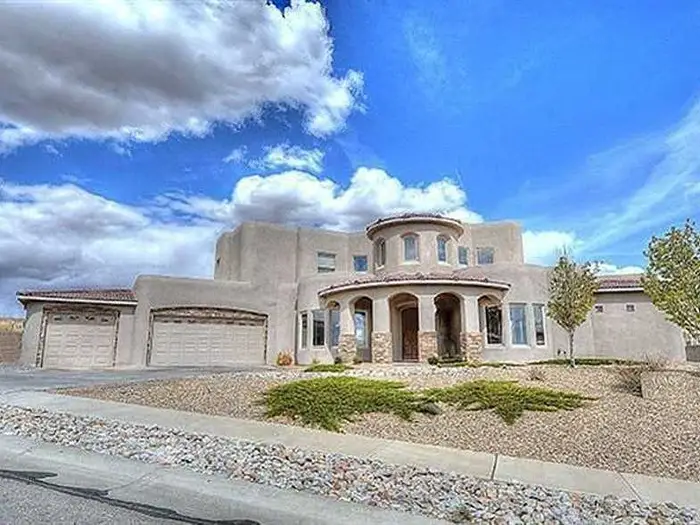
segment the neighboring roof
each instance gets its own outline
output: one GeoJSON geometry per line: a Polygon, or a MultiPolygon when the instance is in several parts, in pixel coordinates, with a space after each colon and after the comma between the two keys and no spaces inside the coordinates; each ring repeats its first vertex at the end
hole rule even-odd
{"type": "Polygon", "coordinates": [[[24,303],[34,301],[76,302],[81,303],[131,303],[135,304],[137,301],[132,289],[74,289],[72,290],[46,290],[22,291],[17,293],[17,297],[19,301],[24,303]]]}
{"type": "Polygon", "coordinates": [[[387,285],[395,283],[414,283],[440,281],[442,282],[453,281],[457,284],[480,284],[495,288],[506,289],[510,287],[509,283],[501,281],[493,280],[477,272],[468,270],[457,270],[450,273],[422,273],[418,272],[414,273],[401,272],[364,275],[345,281],[331,285],[319,291],[319,295],[324,295],[341,289],[357,287],[365,287],[371,285],[387,285]]]}
{"type": "Polygon", "coordinates": [[[602,276],[598,278],[599,284],[598,292],[615,291],[639,291],[643,290],[641,282],[641,274],[630,274],[628,275],[622,275],[602,276]]]}
{"type": "Polygon", "coordinates": [[[367,235],[370,236],[378,229],[388,225],[399,223],[427,221],[425,222],[435,222],[445,224],[461,230],[464,228],[462,222],[457,219],[434,213],[403,213],[405,214],[394,215],[380,218],[368,224],[365,230],[367,235]]]}

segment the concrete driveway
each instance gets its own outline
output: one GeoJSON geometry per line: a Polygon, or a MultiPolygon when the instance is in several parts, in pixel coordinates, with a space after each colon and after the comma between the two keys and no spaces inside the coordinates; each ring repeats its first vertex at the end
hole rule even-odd
{"type": "Polygon", "coordinates": [[[152,368],[141,370],[96,370],[76,371],[43,369],[12,366],[0,366],[0,394],[24,391],[53,389],[57,388],[89,386],[108,383],[137,382],[160,379],[169,379],[200,376],[222,373],[231,373],[270,369],[270,367],[254,366],[227,368],[152,368]]]}

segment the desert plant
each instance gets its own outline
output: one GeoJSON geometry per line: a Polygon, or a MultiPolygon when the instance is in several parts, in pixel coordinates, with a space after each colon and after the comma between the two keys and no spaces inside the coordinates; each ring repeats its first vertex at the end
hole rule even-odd
{"type": "Polygon", "coordinates": [[[363,363],[364,362],[362,357],[358,355],[355,355],[353,358],[353,364],[355,365],[359,365],[363,363]]]}
{"type": "Polygon", "coordinates": [[[313,364],[305,368],[303,372],[343,372],[352,369],[353,367],[343,363],[336,363],[332,364],[313,364]]]}
{"type": "Polygon", "coordinates": [[[276,360],[276,366],[291,366],[294,362],[293,354],[289,351],[284,351],[279,353],[278,354],[276,360]]]}
{"type": "Polygon", "coordinates": [[[428,364],[433,365],[433,366],[438,365],[440,361],[438,356],[435,354],[433,354],[429,356],[427,360],[428,364]]]}
{"type": "Polygon", "coordinates": [[[543,369],[538,367],[531,367],[528,371],[528,379],[531,381],[545,381],[545,374],[543,369]]]}
{"type": "Polygon", "coordinates": [[[662,237],[652,237],[645,255],[649,263],[641,280],[645,292],[651,299],[654,305],[665,314],[668,319],[680,327],[692,338],[700,338],[700,231],[696,230],[693,224],[689,219],[682,229],[674,227],[662,237]]]}
{"type": "Polygon", "coordinates": [[[549,293],[550,297],[547,305],[548,315],[558,323],[568,334],[569,343],[568,356],[571,367],[575,366],[574,351],[574,334],[578,327],[585,321],[595,302],[595,293],[598,287],[598,282],[596,276],[596,268],[590,263],[578,264],[565,253],[559,259],[556,265],[551,272],[549,279],[549,293]]]}
{"type": "Polygon", "coordinates": [[[335,356],[334,360],[334,364],[338,365],[343,364],[343,360],[341,356],[335,356]]]}

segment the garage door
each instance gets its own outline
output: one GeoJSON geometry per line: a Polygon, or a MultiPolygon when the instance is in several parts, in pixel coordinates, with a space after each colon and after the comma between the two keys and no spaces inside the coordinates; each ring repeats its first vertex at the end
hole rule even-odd
{"type": "Polygon", "coordinates": [[[158,316],[153,319],[150,364],[156,366],[232,366],[244,364],[263,364],[265,360],[266,329],[264,316],[247,316],[239,317],[234,314],[228,318],[176,317],[158,316]]]}
{"type": "Polygon", "coordinates": [[[48,314],[44,343],[43,366],[49,368],[83,369],[88,368],[107,368],[113,366],[114,353],[116,344],[117,326],[117,314],[109,313],[60,312],[48,314]]]}

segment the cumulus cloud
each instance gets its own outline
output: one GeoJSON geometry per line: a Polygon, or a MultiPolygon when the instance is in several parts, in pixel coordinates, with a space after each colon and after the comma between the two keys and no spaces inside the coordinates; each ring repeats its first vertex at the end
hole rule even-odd
{"type": "Polygon", "coordinates": [[[347,230],[359,230],[378,216],[409,211],[439,212],[477,223],[482,217],[466,208],[466,194],[450,180],[442,180],[423,187],[408,187],[382,170],[362,168],[355,173],[347,187],[342,187],[329,180],[302,171],[289,171],[267,176],[255,175],[239,179],[229,200],[219,201],[204,196],[164,195],[142,207],[131,206],[110,200],[70,183],[55,185],[22,185],[0,181],[0,314],[20,312],[13,295],[17,290],[31,288],[83,286],[130,286],[137,274],[146,273],[208,277],[212,274],[215,240],[220,233],[242,221],[255,220],[347,230]]]}
{"type": "Polygon", "coordinates": [[[551,264],[563,250],[571,251],[579,244],[575,234],[571,232],[553,231],[525,231],[523,234],[523,240],[524,254],[526,262],[536,264],[551,264]]]}
{"type": "Polygon", "coordinates": [[[297,146],[291,146],[287,144],[282,144],[272,147],[266,148],[265,155],[257,162],[252,164],[255,166],[277,169],[282,168],[289,168],[295,170],[300,170],[312,173],[320,173],[323,168],[323,163],[324,153],[318,149],[313,149],[307,150],[297,146]]]}
{"type": "Polygon", "coordinates": [[[632,265],[628,266],[618,266],[613,264],[607,263],[600,263],[597,265],[598,269],[598,273],[601,275],[619,275],[636,274],[640,274],[644,272],[644,268],[637,266],[632,265]]]}
{"type": "Polygon", "coordinates": [[[162,140],[174,132],[195,136],[206,134],[215,123],[237,126],[248,119],[259,119],[266,107],[272,106],[296,109],[304,113],[307,132],[320,137],[341,129],[350,113],[359,108],[363,81],[361,73],[351,70],[341,76],[333,73],[332,54],[333,48],[324,11],[318,2],[295,0],[284,11],[263,0],[181,2],[174,0],[108,0],[100,2],[69,1],[0,2],[0,76],[4,85],[0,93],[0,148],[6,150],[47,139],[78,138],[111,139],[118,142],[162,140]]]}

